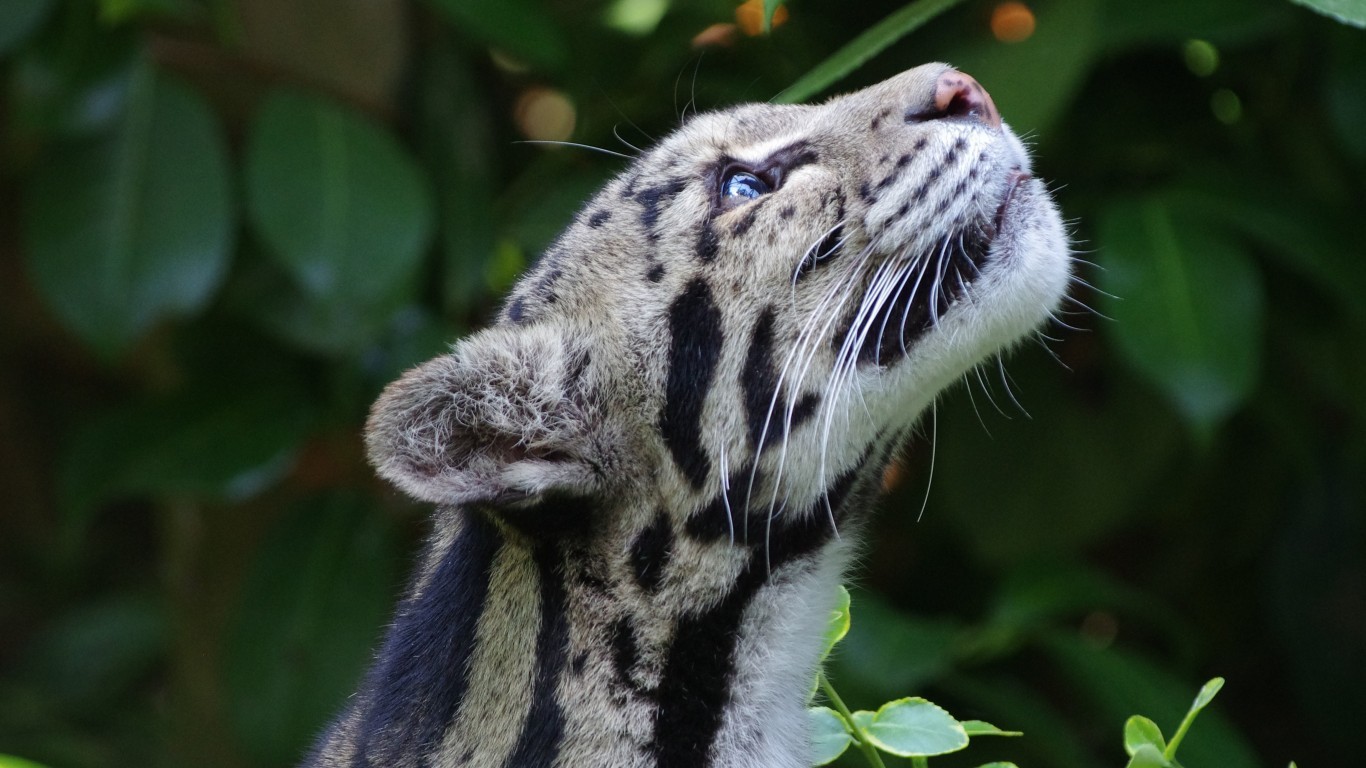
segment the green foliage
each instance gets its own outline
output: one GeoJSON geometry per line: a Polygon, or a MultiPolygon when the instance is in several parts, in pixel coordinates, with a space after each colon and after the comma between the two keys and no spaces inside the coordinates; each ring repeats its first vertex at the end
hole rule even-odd
{"type": "Polygon", "coordinates": [[[36,171],[29,187],[25,215],[25,251],[33,281],[53,310],[100,354],[112,357],[122,352],[155,322],[170,313],[191,313],[202,309],[222,281],[235,231],[227,153],[221,132],[199,94],[140,63],[132,70],[118,127],[106,137],[67,148],[36,171]]]}
{"type": "MultiPolygon", "coordinates": [[[[870,765],[877,767],[884,765],[879,752],[913,759],[916,765],[922,765],[928,757],[953,753],[966,749],[972,736],[1021,736],[1021,732],[1005,731],[981,720],[958,721],[942,708],[920,697],[905,697],[885,703],[875,711],[850,711],[823,672],[817,674],[817,686],[836,708],[816,706],[808,710],[813,732],[813,765],[819,766],[835,762],[852,744],[862,751],[870,765]]],[[[850,594],[841,586],[838,605],[829,618],[825,635],[827,643],[821,658],[822,663],[851,627],[850,594]]]]}
{"type": "Polygon", "coordinates": [[[979,80],[1028,143],[1075,231],[1078,281],[1049,338],[972,373],[942,399],[866,535],[854,632],[845,609],[831,629],[828,671],[847,704],[811,710],[821,755],[847,767],[878,753],[888,766],[919,760],[878,751],[940,716],[916,692],[954,712],[970,748],[933,757],[936,768],[1007,764],[1092,768],[1119,764],[1119,723],[1132,760],[1197,768],[1348,764],[1366,707],[1366,341],[1366,270],[1359,217],[1366,186],[1366,44],[1361,3],[1271,0],[1030,0],[1036,30],[1024,42],[1002,43],[989,30],[996,0],[925,0],[887,5],[787,2],[788,22],[752,38],[731,29],[733,0],[666,0],[636,4],[563,0],[299,0],[9,0],[0,3],[0,434],[0,748],[62,768],[189,765],[229,768],[290,765],[355,685],[424,529],[426,512],[373,481],[358,434],[379,387],[487,320],[510,281],[548,246],[590,192],[625,165],[618,157],[520,141],[529,98],[550,88],[574,106],[572,142],[633,154],[696,112],[745,100],[801,100],[874,82],[926,60],[950,61],[979,80]],[[1187,736],[1188,684],[1214,667],[1234,682],[1187,736]],[[1021,730],[1027,738],[989,740],[986,720],[1021,730]]]}
{"type": "Polygon", "coordinates": [[[1115,339],[1131,364],[1159,386],[1203,439],[1252,393],[1260,361],[1263,298],[1258,273],[1241,243],[1159,199],[1116,200],[1100,222],[1100,237],[1114,245],[1105,253],[1103,288],[1115,298],[1107,302],[1105,311],[1116,321],[1115,339]],[[1202,287],[1219,284],[1220,290],[1211,293],[1202,287]]]}
{"type": "MultiPolygon", "coordinates": [[[[974,736],[1024,736],[1020,731],[1005,731],[983,720],[958,721],[942,708],[920,697],[901,698],[882,705],[875,713],[865,710],[850,712],[822,670],[817,676],[819,685],[836,709],[813,705],[809,710],[813,739],[813,765],[822,766],[834,762],[853,744],[861,749],[868,763],[876,768],[884,765],[879,752],[912,759],[915,766],[928,766],[927,758],[965,750],[974,736]]],[[[1224,678],[1213,678],[1202,687],[1169,742],[1150,718],[1139,715],[1130,716],[1123,726],[1124,748],[1130,758],[1127,768],[1182,768],[1175,758],[1178,749],[1198,714],[1207,707],[1223,686],[1224,678]]],[[[834,638],[822,657],[822,662],[851,626],[849,593],[841,586],[840,608],[833,612],[827,626],[826,638],[834,638]]],[[[1205,764],[1236,764],[1242,747],[1234,741],[1219,747],[1205,764]]],[[[1115,689],[1115,698],[1126,699],[1143,687],[1144,680],[1130,680],[1115,689]]],[[[1113,683],[1115,676],[1102,673],[1097,677],[1105,684],[1113,683]]],[[[982,767],[1009,765],[1013,763],[992,763],[982,767]]]]}
{"type": "Polygon", "coordinates": [[[1136,715],[1129,718],[1124,727],[1125,750],[1131,757],[1128,768],[1180,768],[1180,764],[1175,760],[1178,747],[1199,713],[1206,707],[1224,684],[1223,678],[1214,678],[1204,685],[1184,718],[1179,725],[1170,742],[1165,739],[1157,725],[1151,719],[1136,715]]]}
{"type": "MultiPolygon", "coordinates": [[[[325,348],[358,351],[373,342],[397,310],[413,293],[413,280],[428,247],[432,228],[432,206],[422,174],[390,135],[314,96],[275,92],[267,97],[250,129],[245,160],[245,189],[248,216],[267,252],[300,290],[304,316],[318,324],[307,337],[330,339],[325,348]]],[[[284,332],[301,319],[292,313],[280,324],[284,332]]]]}

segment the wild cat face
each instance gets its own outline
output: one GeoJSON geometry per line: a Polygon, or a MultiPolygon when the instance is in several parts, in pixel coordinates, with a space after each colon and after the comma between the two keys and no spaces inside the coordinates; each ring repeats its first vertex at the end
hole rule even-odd
{"type": "MultiPolygon", "coordinates": [[[[577,492],[610,485],[624,475],[658,477],[663,495],[709,493],[736,467],[764,466],[773,493],[801,497],[823,492],[834,476],[866,457],[872,444],[899,436],[939,391],[977,361],[1007,345],[1041,322],[1066,290],[1070,261],[1059,215],[1042,183],[1031,176],[1028,156],[979,84],[943,64],[916,68],[870,88],[814,106],[751,105],[697,116],[640,157],[592,200],[512,292],[495,327],[464,342],[429,370],[461,376],[396,385],[429,395],[478,384],[478,398],[462,400],[458,421],[472,434],[507,434],[489,441],[495,467],[527,445],[537,469],[525,465],[477,497],[515,498],[553,488],[577,492]]],[[[425,410],[386,417],[403,438],[380,451],[379,464],[419,478],[405,486],[434,501],[457,502],[464,494],[438,480],[465,461],[479,462],[482,447],[450,448],[461,429],[428,405],[425,410]]]]}

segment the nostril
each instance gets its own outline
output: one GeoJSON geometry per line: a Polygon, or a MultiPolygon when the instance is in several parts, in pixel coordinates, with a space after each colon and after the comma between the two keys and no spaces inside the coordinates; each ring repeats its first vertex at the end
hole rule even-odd
{"type": "Polygon", "coordinates": [[[908,122],[935,119],[964,119],[977,121],[994,128],[999,128],[1001,124],[1000,115],[988,93],[974,78],[955,70],[946,70],[937,81],[931,106],[908,109],[905,116],[908,122]]]}

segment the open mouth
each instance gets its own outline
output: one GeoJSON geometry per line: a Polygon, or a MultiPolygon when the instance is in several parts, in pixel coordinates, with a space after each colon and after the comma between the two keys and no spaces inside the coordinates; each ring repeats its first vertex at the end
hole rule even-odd
{"type": "Polygon", "coordinates": [[[852,333],[856,337],[848,342],[857,345],[859,364],[887,365],[905,356],[919,338],[935,327],[948,310],[967,293],[971,284],[982,272],[992,245],[1000,231],[1020,185],[1032,177],[1016,168],[1008,174],[1006,189],[992,219],[973,224],[941,241],[939,247],[919,254],[878,279],[868,289],[863,300],[841,324],[841,330],[833,339],[836,350],[843,348],[852,333]]]}

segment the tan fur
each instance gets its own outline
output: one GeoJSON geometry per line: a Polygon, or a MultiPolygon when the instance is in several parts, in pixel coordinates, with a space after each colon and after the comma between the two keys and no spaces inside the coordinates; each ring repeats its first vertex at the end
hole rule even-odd
{"type": "Polygon", "coordinates": [[[314,756],[316,765],[349,765],[353,755],[421,754],[444,768],[507,765],[519,747],[547,765],[649,768],[679,764],[803,768],[808,763],[804,708],[826,614],[857,534],[860,504],[876,491],[879,467],[938,393],[979,360],[1011,344],[1046,318],[1067,287],[1070,263],[1059,216],[1020,143],[993,115],[949,111],[944,97],[963,77],[935,63],[819,106],[752,105],[695,117],[611,181],[514,289],[497,323],[391,384],[374,408],[367,432],[368,453],[379,473],[416,498],[441,505],[431,546],[367,688],[314,756]],[[485,585],[482,574],[464,575],[471,585],[446,583],[452,558],[482,551],[473,530],[498,530],[475,633],[445,640],[437,628],[414,625],[435,600],[464,599],[485,585]],[[465,669],[432,668],[444,688],[469,683],[457,702],[407,701],[383,686],[408,652],[463,660],[460,644],[474,644],[465,669]],[[770,175],[777,187],[752,201],[719,194],[736,167],[770,175]],[[889,307],[915,280],[954,300],[942,313],[889,307]],[[564,654],[548,683],[537,676],[544,649],[564,654]],[[422,717],[447,702],[457,709],[439,731],[422,717]],[[395,713],[383,724],[359,717],[360,709],[395,713]],[[949,260],[956,247],[982,264],[949,260]],[[698,703],[715,700],[716,722],[698,703]]]}

